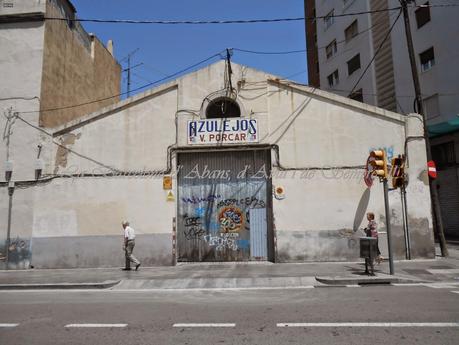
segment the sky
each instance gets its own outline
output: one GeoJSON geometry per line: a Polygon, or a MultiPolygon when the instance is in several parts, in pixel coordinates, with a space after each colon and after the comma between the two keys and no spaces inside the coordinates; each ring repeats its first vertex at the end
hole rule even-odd
{"type": "MultiPolygon", "coordinates": [[[[237,48],[258,51],[283,51],[302,50],[306,47],[304,21],[290,22],[246,24],[179,25],[85,23],[82,23],[87,32],[95,33],[104,44],[111,38],[114,42],[115,55],[123,68],[127,67],[125,56],[138,49],[131,59],[131,66],[143,63],[132,70],[132,89],[162,78],[205,59],[227,48],[237,48]]],[[[170,0],[166,1],[152,0],[71,0],[77,11],[78,18],[91,19],[175,20],[209,20],[295,18],[304,16],[304,0],[170,0]]],[[[307,61],[305,52],[285,55],[257,55],[234,51],[232,61],[303,83],[307,83],[307,61]]],[[[126,91],[126,73],[123,73],[122,91],[126,91]]],[[[219,57],[207,63],[217,61],[219,57]]]]}

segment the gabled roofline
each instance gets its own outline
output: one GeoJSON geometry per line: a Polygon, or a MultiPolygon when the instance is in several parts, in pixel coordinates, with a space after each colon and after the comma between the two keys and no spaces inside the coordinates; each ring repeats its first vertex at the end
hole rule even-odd
{"type": "Polygon", "coordinates": [[[406,116],[401,114],[397,113],[375,106],[364,103],[345,97],[313,87],[297,83],[287,80],[285,82],[277,78],[268,78],[268,83],[270,83],[277,86],[289,88],[295,90],[313,97],[324,99],[346,107],[357,109],[371,115],[372,114],[393,121],[403,124],[406,122],[406,116]]]}
{"type": "Polygon", "coordinates": [[[148,99],[153,98],[178,88],[178,84],[175,80],[131,97],[96,111],[52,129],[52,133],[53,137],[59,136],[90,123],[106,117],[110,115],[125,109],[131,107],[148,99]]]}
{"type": "MultiPolygon", "coordinates": [[[[248,68],[259,73],[265,74],[267,83],[281,87],[290,89],[301,93],[346,107],[355,109],[362,112],[404,125],[406,121],[406,116],[374,106],[367,104],[309,86],[297,83],[257,69],[252,67],[236,63],[232,64],[248,68]]],[[[53,129],[53,136],[59,136],[89,123],[95,121],[137,104],[141,102],[178,88],[180,80],[205,68],[221,63],[223,62],[220,60],[206,66],[183,75],[177,78],[136,95],[91,113],[62,125],[53,129]]]]}

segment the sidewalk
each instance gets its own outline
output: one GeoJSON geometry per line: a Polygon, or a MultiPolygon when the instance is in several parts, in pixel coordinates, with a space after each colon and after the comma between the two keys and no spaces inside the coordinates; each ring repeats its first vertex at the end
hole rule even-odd
{"type": "Polygon", "coordinates": [[[196,263],[165,267],[142,267],[137,271],[123,271],[119,268],[69,269],[53,269],[10,271],[0,271],[0,289],[109,289],[119,290],[142,289],[210,289],[253,288],[296,288],[366,284],[453,282],[459,283],[459,246],[449,246],[450,257],[427,260],[395,261],[395,275],[390,276],[387,261],[375,266],[375,277],[364,275],[364,262],[308,263],[275,264],[271,263],[196,263]]]}

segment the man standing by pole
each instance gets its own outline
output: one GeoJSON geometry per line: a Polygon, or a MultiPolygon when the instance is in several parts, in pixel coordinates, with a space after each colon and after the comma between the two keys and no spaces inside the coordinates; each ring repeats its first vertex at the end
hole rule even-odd
{"type": "MultiPolygon", "coordinates": [[[[423,119],[424,137],[426,144],[427,161],[432,160],[432,156],[426,122],[426,117],[423,106],[421,90],[417,69],[411,31],[408,11],[407,4],[412,2],[412,0],[399,0],[402,7],[404,19],[406,37],[408,49],[415,92],[416,107],[415,111],[422,115],[423,119]]],[[[444,257],[448,256],[448,252],[445,239],[438,195],[436,181],[429,178],[430,191],[431,195],[431,201],[433,210],[434,228],[438,236],[440,244],[442,255],[444,257]]]]}
{"type": "Polygon", "coordinates": [[[138,259],[132,254],[135,246],[135,233],[134,229],[129,226],[129,222],[127,221],[123,221],[122,226],[124,230],[124,246],[126,261],[126,265],[124,269],[122,270],[131,270],[130,266],[130,262],[132,262],[136,265],[135,267],[136,272],[140,266],[140,263],[138,259]]]}

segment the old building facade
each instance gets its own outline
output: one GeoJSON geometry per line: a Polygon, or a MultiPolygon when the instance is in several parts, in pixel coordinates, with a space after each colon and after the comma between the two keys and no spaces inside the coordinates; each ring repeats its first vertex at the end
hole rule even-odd
{"type": "MultiPolygon", "coordinates": [[[[335,261],[359,259],[358,241],[368,211],[374,212],[381,231],[381,247],[386,256],[385,218],[382,185],[376,180],[369,189],[363,181],[364,166],[370,150],[382,148],[391,156],[407,153],[409,180],[407,189],[408,221],[412,257],[431,258],[434,252],[424,141],[422,137],[422,119],[416,114],[405,116],[322,91],[290,82],[244,66],[233,64],[231,75],[226,63],[221,61],[135,96],[51,129],[51,137],[34,133],[43,146],[44,171],[40,179],[15,191],[13,203],[13,238],[31,237],[28,247],[28,264],[37,267],[107,267],[123,265],[121,220],[128,219],[137,232],[136,254],[145,265],[171,265],[180,262],[268,260],[275,262],[335,261]],[[25,222],[19,213],[27,205],[31,207],[33,222],[25,222]]],[[[393,189],[390,193],[391,220],[396,258],[406,256],[399,191],[393,189]]],[[[7,211],[7,188],[2,188],[2,216],[7,211]]],[[[22,267],[19,258],[11,267],[22,267]]]]}
{"type": "MultiPolygon", "coordinates": [[[[6,193],[8,181],[34,181],[38,170],[42,170],[43,165],[41,139],[37,132],[37,127],[43,129],[42,135],[50,128],[55,127],[119,100],[121,67],[113,56],[113,45],[110,41],[106,47],[93,35],[86,32],[78,22],[70,21],[76,17],[75,9],[69,0],[1,0],[0,5],[0,124],[3,132],[2,143],[0,147],[0,183],[2,191],[0,211],[1,226],[0,241],[3,245],[9,236],[12,244],[17,240],[22,246],[11,245],[12,257],[28,257],[33,225],[33,202],[30,195],[15,194],[14,200],[6,193]],[[53,110],[76,104],[85,104],[80,106],[57,110],[53,110]],[[14,219],[10,217],[8,210],[14,208],[14,219]],[[24,119],[28,124],[18,119],[17,114],[22,114],[24,119]],[[13,232],[7,229],[19,231],[21,239],[13,232]],[[100,102],[90,102],[102,98],[108,98],[100,102]],[[45,21],[45,17],[55,19],[45,21]]],[[[0,258],[5,256],[5,248],[2,248],[0,258]]]]}

